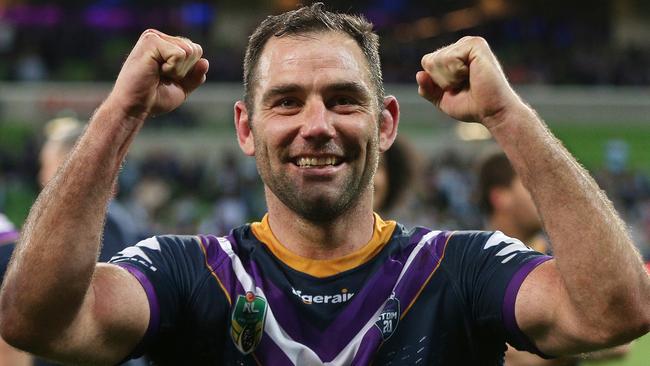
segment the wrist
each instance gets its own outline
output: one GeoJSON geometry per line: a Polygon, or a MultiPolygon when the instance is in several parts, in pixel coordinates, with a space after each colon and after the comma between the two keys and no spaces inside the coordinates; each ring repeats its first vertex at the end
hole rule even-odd
{"type": "Polygon", "coordinates": [[[116,156],[119,161],[118,166],[128,151],[130,145],[144,123],[146,116],[139,117],[131,115],[117,102],[109,96],[97,109],[93,115],[89,123],[87,132],[88,138],[84,140],[89,148],[93,149],[96,153],[108,156],[116,156]]]}
{"type": "Polygon", "coordinates": [[[134,126],[141,126],[147,118],[148,119],[151,115],[151,108],[146,106],[141,103],[134,103],[133,100],[138,98],[131,98],[125,97],[120,93],[116,93],[112,91],[100,106],[100,108],[110,113],[114,118],[130,123],[134,126]]]}
{"type": "Polygon", "coordinates": [[[521,100],[518,100],[517,102],[505,107],[490,115],[482,119],[481,122],[490,132],[495,139],[499,140],[499,135],[505,134],[510,134],[512,129],[518,129],[522,127],[528,126],[532,123],[536,123],[539,119],[533,109],[521,100]]]}

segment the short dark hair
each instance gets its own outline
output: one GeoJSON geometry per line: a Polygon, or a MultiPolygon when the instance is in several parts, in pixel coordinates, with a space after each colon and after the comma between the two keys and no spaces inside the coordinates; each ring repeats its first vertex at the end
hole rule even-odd
{"type": "Polygon", "coordinates": [[[407,141],[402,138],[398,135],[391,147],[382,154],[380,158],[380,164],[383,164],[387,175],[387,185],[388,187],[386,196],[380,207],[376,208],[378,212],[383,213],[389,212],[400,203],[411,185],[415,174],[415,169],[414,158],[407,141]]]}
{"type": "Polygon", "coordinates": [[[493,189],[499,187],[510,187],[516,177],[516,173],[513,168],[505,153],[499,151],[488,155],[481,163],[479,167],[479,172],[478,197],[481,210],[487,214],[493,214],[494,208],[490,199],[490,194],[493,189]]]}
{"type": "Polygon", "coordinates": [[[370,77],[378,99],[378,108],[382,108],[384,96],[384,92],[379,54],[379,36],[373,32],[373,25],[362,16],[330,12],[323,9],[323,3],[318,2],[308,6],[302,7],[298,9],[273,16],[268,16],[256,29],[250,37],[245,55],[243,76],[245,92],[244,99],[250,116],[253,111],[254,90],[256,78],[256,69],[263,50],[267,42],[272,36],[279,37],[286,35],[297,35],[310,33],[331,31],[336,32],[343,32],[356,41],[365,56],[370,73],[370,77]]]}

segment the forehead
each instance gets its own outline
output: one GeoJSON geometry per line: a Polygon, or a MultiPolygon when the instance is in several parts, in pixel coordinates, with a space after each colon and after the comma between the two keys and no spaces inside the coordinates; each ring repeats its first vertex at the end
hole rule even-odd
{"type": "Polygon", "coordinates": [[[361,49],[355,40],[343,33],[335,32],[320,32],[297,35],[288,35],[280,37],[271,37],[265,46],[259,60],[257,74],[257,88],[263,90],[276,84],[289,84],[312,85],[324,82],[356,81],[370,89],[370,73],[367,61],[361,49]]]}

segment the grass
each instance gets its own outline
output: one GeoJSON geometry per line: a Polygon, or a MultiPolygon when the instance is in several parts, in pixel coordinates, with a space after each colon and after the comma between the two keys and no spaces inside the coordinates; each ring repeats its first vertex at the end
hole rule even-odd
{"type": "Polygon", "coordinates": [[[645,336],[634,342],[631,352],[623,360],[595,362],[593,361],[581,363],[581,366],[650,366],[650,334],[645,336]]]}
{"type": "Polygon", "coordinates": [[[554,123],[550,125],[551,129],[572,153],[589,169],[597,169],[603,166],[607,142],[614,140],[624,141],[628,147],[628,167],[634,170],[640,170],[650,174],[650,127],[646,124],[634,124],[582,125],[554,123]]]}

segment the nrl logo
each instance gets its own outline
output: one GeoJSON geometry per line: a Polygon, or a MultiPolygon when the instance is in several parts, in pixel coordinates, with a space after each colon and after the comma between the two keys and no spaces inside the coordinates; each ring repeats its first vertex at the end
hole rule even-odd
{"type": "Polygon", "coordinates": [[[245,296],[241,295],[238,296],[232,313],[231,322],[231,337],[239,351],[246,355],[252,352],[257,346],[261,340],[263,333],[266,313],[268,306],[265,299],[256,295],[251,292],[247,292],[245,296]]]}
{"type": "Polygon", "coordinates": [[[381,313],[379,314],[378,319],[375,323],[381,333],[383,341],[385,341],[391,337],[398,325],[399,320],[400,316],[400,304],[399,300],[392,295],[387,301],[384,306],[381,313]]]}

